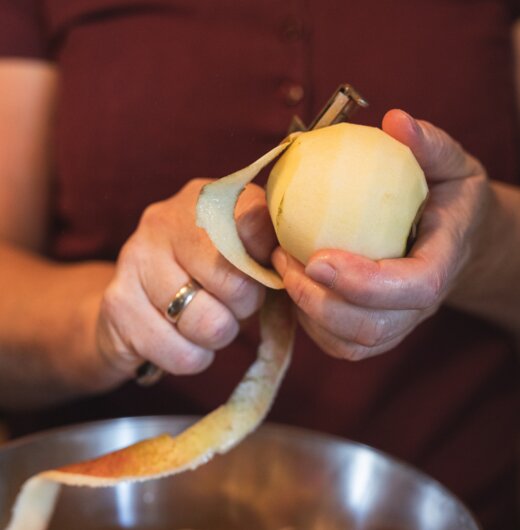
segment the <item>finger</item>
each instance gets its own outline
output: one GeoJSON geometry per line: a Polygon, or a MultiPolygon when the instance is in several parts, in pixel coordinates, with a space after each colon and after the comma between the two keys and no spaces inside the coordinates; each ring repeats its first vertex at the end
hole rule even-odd
{"type": "MultiPolygon", "coordinates": [[[[231,311],[236,319],[242,319],[250,316],[259,309],[264,299],[265,289],[246,275],[238,270],[219,254],[204,230],[195,226],[194,214],[196,197],[202,183],[195,182],[185,187],[181,197],[176,196],[169,200],[149,207],[143,215],[137,235],[130,243],[136,246],[135,256],[143,263],[142,270],[152,270],[157,257],[156,249],[164,248],[171,255],[163,258],[173,260],[206,290],[231,311]],[[150,247],[155,250],[150,253],[150,247]]],[[[168,290],[168,297],[176,292],[168,290]]]]}
{"type": "Polygon", "coordinates": [[[212,256],[210,260],[204,262],[204,257],[195,253],[192,261],[185,259],[182,265],[187,268],[187,263],[193,263],[189,266],[190,273],[204,288],[207,292],[211,294],[226,307],[230,310],[234,317],[239,320],[247,318],[253,314],[261,307],[265,297],[265,287],[259,284],[248,276],[236,269],[219,254],[212,256]]]}
{"type": "Polygon", "coordinates": [[[103,348],[105,355],[111,357],[114,364],[127,364],[136,366],[146,359],[168,372],[175,374],[190,374],[202,371],[212,362],[214,355],[212,351],[197,345],[185,338],[168,322],[159,314],[137,282],[133,283],[116,280],[108,288],[103,299],[101,312],[105,337],[101,342],[106,345],[108,340],[113,344],[113,351],[108,347],[103,348]]]}
{"type": "Polygon", "coordinates": [[[429,308],[447,293],[456,275],[468,259],[469,251],[468,241],[478,222],[479,212],[484,211],[486,179],[481,166],[444,132],[427,123],[414,120],[402,111],[393,110],[386,114],[383,125],[387,132],[411,147],[430,179],[434,181],[427,204],[422,216],[418,238],[407,259],[371,261],[359,256],[328,250],[316,253],[308,263],[306,271],[311,278],[328,286],[350,301],[369,307],[412,309],[429,308]]]}
{"type": "MultiPolygon", "coordinates": [[[[199,288],[192,299],[181,311],[175,325],[179,333],[189,341],[202,347],[211,350],[221,349],[231,343],[236,337],[239,331],[239,325],[236,318],[228,308],[208,292],[201,288],[199,288]]],[[[165,247],[154,248],[152,263],[140,268],[139,275],[141,286],[152,306],[157,310],[157,314],[172,324],[167,318],[166,313],[168,306],[180,289],[192,280],[184,269],[178,265],[170,253],[165,251],[165,247]]]]}
{"type": "Polygon", "coordinates": [[[439,258],[434,253],[432,261],[428,257],[427,251],[421,254],[419,250],[414,255],[404,259],[372,261],[360,256],[333,250],[326,250],[318,253],[306,269],[307,274],[317,282],[321,282],[350,302],[367,308],[395,310],[419,310],[429,308],[442,298],[449,286],[449,278],[454,274],[450,271],[456,268],[454,260],[447,255],[439,258]]]}
{"type": "Polygon", "coordinates": [[[416,120],[404,111],[395,109],[388,112],[383,119],[383,130],[410,148],[430,181],[464,178],[484,172],[481,165],[476,159],[465,152],[461,145],[452,138],[445,132],[428,122],[421,120],[416,120]]]}
{"type": "Polygon", "coordinates": [[[197,249],[189,249],[184,246],[178,259],[179,263],[184,269],[189,270],[191,276],[204,287],[207,292],[229,309],[236,319],[244,319],[255,313],[261,306],[265,297],[265,288],[234,267],[214,249],[206,247],[206,252],[197,249]]]}
{"type": "Polygon", "coordinates": [[[265,191],[257,185],[249,184],[240,196],[235,211],[238,233],[248,252],[254,259],[264,264],[270,263],[270,256],[276,245],[277,240],[267,207],[265,195],[265,191]]]}
{"type": "Polygon", "coordinates": [[[437,185],[423,214],[417,239],[407,258],[373,261],[358,255],[336,250],[322,250],[313,255],[307,264],[306,273],[314,280],[327,286],[351,302],[368,307],[392,309],[426,309],[446,295],[455,277],[468,260],[470,250],[468,242],[476,222],[474,212],[480,210],[483,183],[473,179],[463,179],[437,185]]]}
{"type": "Polygon", "coordinates": [[[371,309],[352,304],[329,289],[313,281],[306,275],[302,265],[296,260],[289,258],[283,277],[286,290],[298,307],[319,326],[344,340],[350,341],[368,347],[374,347],[392,340],[413,328],[421,318],[421,312],[416,310],[391,310],[371,309]]]}
{"type": "Polygon", "coordinates": [[[387,342],[385,342],[373,347],[362,345],[339,337],[320,326],[318,323],[306,315],[300,312],[298,315],[299,321],[306,332],[320,347],[325,353],[339,359],[354,361],[360,361],[391,350],[395,347],[405,338],[406,334],[401,335],[387,342]]]}

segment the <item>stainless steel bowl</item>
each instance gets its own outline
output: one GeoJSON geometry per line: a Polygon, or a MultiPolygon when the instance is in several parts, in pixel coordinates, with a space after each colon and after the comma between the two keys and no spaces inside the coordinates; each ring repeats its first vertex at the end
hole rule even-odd
{"type": "MultiPolygon", "coordinates": [[[[464,506],[440,484],[411,468],[363,445],[299,429],[266,424],[232,451],[195,470],[172,477],[140,484],[125,484],[109,489],[64,488],[51,526],[52,530],[122,529],[133,528],[144,530],[409,530],[477,530],[478,526],[464,506]]],[[[142,417],[99,422],[64,428],[21,439],[0,448],[0,529],[5,527],[14,498],[24,480],[38,471],[94,456],[164,432],[177,433],[195,419],[174,417],[142,417]]]]}

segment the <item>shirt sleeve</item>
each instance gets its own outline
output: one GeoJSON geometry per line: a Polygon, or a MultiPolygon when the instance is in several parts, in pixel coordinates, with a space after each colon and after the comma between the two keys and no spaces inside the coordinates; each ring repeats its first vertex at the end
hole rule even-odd
{"type": "Polygon", "coordinates": [[[48,59],[48,46],[45,40],[43,20],[41,5],[44,3],[40,0],[0,0],[0,58],[11,57],[19,57],[43,59],[48,59]]]}

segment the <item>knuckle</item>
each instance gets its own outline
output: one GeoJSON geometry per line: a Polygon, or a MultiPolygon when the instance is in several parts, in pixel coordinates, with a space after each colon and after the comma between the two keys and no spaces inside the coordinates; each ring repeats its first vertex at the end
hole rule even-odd
{"type": "Polygon", "coordinates": [[[173,374],[182,375],[192,374],[200,372],[208,366],[213,359],[214,352],[209,349],[206,349],[188,340],[179,341],[161,341],[161,344],[152,340],[138,348],[139,355],[144,358],[157,359],[158,364],[173,374]]]}
{"type": "Polygon", "coordinates": [[[437,304],[441,297],[446,283],[446,272],[438,270],[431,274],[428,278],[424,285],[424,289],[423,302],[422,307],[426,309],[437,304]]]}
{"type": "Polygon", "coordinates": [[[367,349],[367,348],[360,346],[351,346],[348,351],[347,357],[346,357],[349,361],[353,362],[357,362],[361,361],[365,359],[369,356],[367,349]]]}
{"type": "Polygon", "coordinates": [[[175,361],[175,373],[182,375],[183,374],[193,374],[199,372],[202,368],[205,363],[204,362],[203,357],[196,349],[186,348],[177,354],[175,361]]]}
{"type": "Polygon", "coordinates": [[[231,302],[238,302],[251,295],[251,284],[247,279],[237,274],[232,270],[228,270],[224,275],[221,285],[222,291],[225,297],[231,302]]]}
{"type": "Polygon", "coordinates": [[[144,359],[149,359],[173,374],[184,375],[197,373],[201,371],[209,365],[213,357],[213,352],[189,340],[181,338],[173,331],[163,334],[159,328],[156,333],[152,332],[145,336],[134,336],[132,343],[133,348],[138,355],[144,359]]]}
{"type": "Polygon", "coordinates": [[[372,348],[378,345],[386,338],[389,321],[387,317],[383,315],[371,315],[370,317],[362,319],[360,325],[353,340],[361,346],[372,348]]]}
{"type": "Polygon", "coordinates": [[[256,284],[251,280],[233,270],[229,269],[223,275],[218,287],[218,291],[222,300],[230,307],[231,307],[238,318],[246,318],[255,312],[260,306],[263,299],[262,294],[263,290],[260,285],[256,284]]]}
{"type": "Polygon", "coordinates": [[[337,348],[337,355],[341,358],[352,362],[356,362],[360,361],[364,359],[368,356],[368,349],[362,345],[349,343],[340,343],[337,348]]]}
{"type": "Polygon", "coordinates": [[[338,359],[351,361],[355,362],[366,358],[368,354],[368,349],[358,344],[343,340],[329,334],[321,335],[319,342],[323,350],[328,354],[338,359]]]}
{"type": "Polygon", "coordinates": [[[370,356],[371,352],[370,348],[355,343],[347,339],[343,339],[316,325],[314,321],[307,316],[303,316],[299,312],[299,318],[300,322],[309,334],[316,342],[325,353],[337,359],[356,362],[370,356]]]}
{"type": "Polygon", "coordinates": [[[165,203],[164,201],[160,201],[149,205],[145,208],[141,216],[139,226],[146,226],[155,227],[159,225],[163,225],[165,221],[164,207],[165,203]]]}
{"type": "Polygon", "coordinates": [[[134,242],[136,237],[132,237],[126,241],[121,248],[119,252],[118,259],[118,264],[125,263],[131,261],[134,251],[135,246],[134,242]]]}
{"type": "Polygon", "coordinates": [[[101,308],[104,313],[114,316],[121,314],[125,307],[126,303],[125,288],[124,290],[120,282],[113,282],[105,290],[101,303],[101,308]]]}
{"type": "Polygon", "coordinates": [[[297,282],[291,286],[291,296],[296,305],[307,313],[312,316],[314,313],[312,310],[314,306],[311,302],[311,294],[303,282],[297,282]]]}
{"type": "Polygon", "coordinates": [[[234,318],[229,313],[221,311],[214,314],[206,313],[201,324],[201,328],[205,336],[207,342],[215,349],[221,348],[229,344],[236,336],[238,332],[238,325],[234,318]]]}
{"type": "Polygon", "coordinates": [[[122,267],[129,267],[131,268],[138,264],[143,258],[149,254],[149,250],[148,245],[144,238],[140,237],[136,234],[134,234],[127,240],[121,248],[117,261],[119,266],[120,272],[122,267]]]}

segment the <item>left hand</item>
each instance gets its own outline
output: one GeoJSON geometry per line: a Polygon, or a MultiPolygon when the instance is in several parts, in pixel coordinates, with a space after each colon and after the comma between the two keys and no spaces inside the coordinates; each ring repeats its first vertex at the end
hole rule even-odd
{"type": "Polygon", "coordinates": [[[359,360],[390,350],[399,343],[419,324],[437,310],[457,280],[458,274],[472,256],[473,236],[483,218],[489,186],[485,171],[481,164],[443,131],[426,122],[413,119],[403,111],[393,110],[387,113],[383,121],[383,130],[401,142],[409,146],[425,173],[431,191],[422,216],[417,239],[409,254],[404,258],[375,261],[343,251],[327,249],[316,252],[305,267],[280,248],[273,253],[273,263],[282,277],[287,291],[297,306],[300,324],[324,351],[333,356],[353,360],[359,360]]]}

